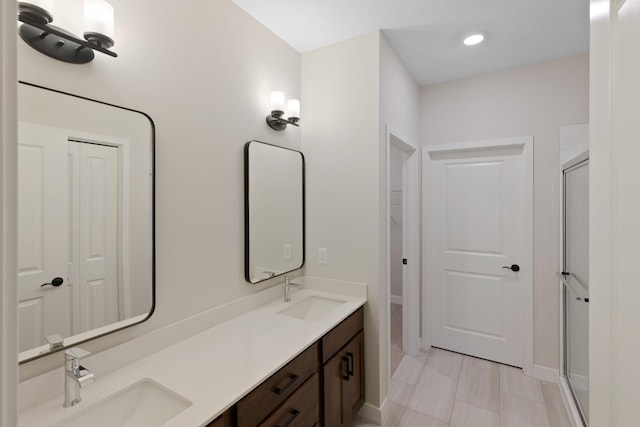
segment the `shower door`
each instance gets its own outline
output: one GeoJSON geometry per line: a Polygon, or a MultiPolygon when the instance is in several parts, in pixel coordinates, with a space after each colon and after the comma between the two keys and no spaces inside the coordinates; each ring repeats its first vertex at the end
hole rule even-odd
{"type": "Polygon", "coordinates": [[[589,374],[588,346],[589,285],[589,173],[588,154],[584,154],[567,163],[563,168],[564,184],[564,257],[562,274],[564,292],[564,372],[584,424],[588,426],[589,374]]]}

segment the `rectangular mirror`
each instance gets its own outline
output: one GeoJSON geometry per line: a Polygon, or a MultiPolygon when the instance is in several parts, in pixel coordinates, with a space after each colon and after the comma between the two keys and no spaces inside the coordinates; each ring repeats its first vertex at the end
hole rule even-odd
{"type": "Polygon", "coordinates": [[[245,146],[245,280],[251,283],[257,283],[301,268],[304,263],[305,187],[304,157],[301,152],[256,141],[250,141],[245,146]]]}
{"type": "Polygon", "coordinates": [[[151,118],[140,112],[21,82],[18,94],[18,283],[19,359],[21,363],[146,320],[154,310],[154,128],[151,118]]]}

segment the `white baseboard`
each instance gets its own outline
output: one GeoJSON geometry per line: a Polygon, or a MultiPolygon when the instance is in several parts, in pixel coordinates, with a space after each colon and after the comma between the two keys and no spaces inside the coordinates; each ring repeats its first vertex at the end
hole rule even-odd
{"type": "Polygon", "coordinates": [[[367,402],[365,402],[363,406],[360,410],[358,415],[363,418],[376,424],[382,425],[382,421],[385,417],[388,410],[388,406],[387,404],[388,400],[386,397],[381,408],[379,408],[367,402]]]}
{"type": "Polygon", "coordinates": [[[390,295],[390,302],[391,304],[395,304],[402,305],[403,303],[403,298],[402,296],[390,295]]]}
{"type": "Polygon", "coordinates": [[[566,378],[561,378],[559,384],[560,390],[563,400],[564,405],[567,411],[572,427],[583,427],[582,420],[580,416],[567,382],[566,378]]]}
{"type": "Polygon", "coordinates": [[[559,383],[560,378],[558,370],[538,365],[534,365],[533,372],[533,377],[537,378],[537,379],[553,383],[559,383]]]}

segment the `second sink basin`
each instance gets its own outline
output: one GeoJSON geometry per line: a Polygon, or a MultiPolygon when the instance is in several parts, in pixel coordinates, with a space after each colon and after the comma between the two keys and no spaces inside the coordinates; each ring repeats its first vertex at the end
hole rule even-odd
{"type": "Polygon", "coordinates": [[[344,303],[345,301],[336,300],[332,299],[314,296],[311,296],[296,303],[278,312],[280,314],[304,320],[315,321],[320,319],[344,303]]]}
{"type": "Polygon", "coordinates": [[[160,426],[190,406],[192,402],[188,400],[150,379],[146,378],[113,394],[77,413],[53,425],[52,427],[97,427],[160,426]]]}

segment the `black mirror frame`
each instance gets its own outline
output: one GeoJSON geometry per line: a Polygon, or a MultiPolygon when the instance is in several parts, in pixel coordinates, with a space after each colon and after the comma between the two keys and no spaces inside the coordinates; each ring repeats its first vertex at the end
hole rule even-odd
{"type": "Polygon", "coordinates": [[[145,322],[151,317],[155,310],[156,306],[156,229],[155,225],[156,211],[156,188],[155,184],[156,178],[155,150],[156,134],[156,128],[153,119],[147,114],[141,111],[125,107],[70,93],[19,80],[18,83],[60,94],[65,95],[84,100],[140,114],[149,120],[151,135],[150,143],[151,183],[152,206],[151,207],[151,229],[152,245],[151,250],[152,254],[151,265],[151,307],[146,317],[140,321],[116,328],[100,334],[95,335],[85,339],[73,342],[71,345],[64,345],[53,348],[48,351],[26,359],[18,361],[20,365],[55,353],[68,348],[74,346],[103,337],[145,322]]]}
{"type": "Polygon", "coordinates": [[[301,151],[288,148],[255,140],[252,140],[245,143],[244,148],[244,192],[245,246],[245,281],[253,285],[280,277],[293,271],[301,269],[305,265],[306,249],[306,186],[305,159],[304,155],[301,151]],[[249,147],[252,142],[263,144],[300,154],[302,162],[302,167],[301,171],[302,179],[302,258],[300,266],[271,277],[254,282],[250,281],[250,261],[249,257],[250,239],[249,211],[250,207],[249,194],[249,147]]]}

